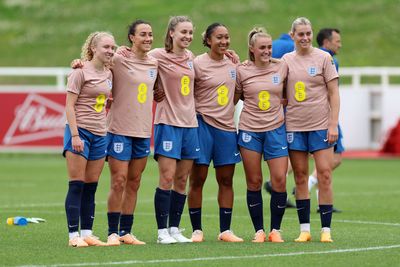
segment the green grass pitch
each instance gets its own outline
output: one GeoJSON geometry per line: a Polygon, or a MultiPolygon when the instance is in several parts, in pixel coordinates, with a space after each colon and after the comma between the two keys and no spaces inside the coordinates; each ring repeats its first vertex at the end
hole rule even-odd
{"type": "MultiPolygon", "coordinates": [[[[316,209],[315,192],[311,193],[312,205],[311,222],[313,241],[306,244],[294,243],[293,239],[297,237],[299,229],[295,209],[286,210],[282,227],[285,244],[251,244],[254,232],[246,206],[245,193],[245,182],[242,164],[238,164],[235,175],[235,201],[232,228],[237,235],[244,238],[246,242],[239,244],[230,244],[218,242],[216,238],[219,229],[218,208],[216,199],[217,185],[212,170],[204,189],[203,224],[206,242],[198,244],[156,245],[156,227],[153,202],[154,190],[158,182],[157,165],[151,157],[142,179],[137,208],[135,213],[134,232],[139,238],[147,242],[146,246],[95,247],[76,249],[67,246],[67,231],[64,207],[64,203],[67,187],[67,178],[64,159],[58,155],[22,155],[0,154],[0,266],[109,266],[113,264],[119,266],[190,266],[321,266],[368,266],[399,266],[400,244],[399,200],[400,194],[400,181],[399,160],[355,160],[345,159],[342,165],[334,174],[335,204],[344,213],[334,214],[332,224],[334,244],[323,244],[319,242],[320,221],[316,209]],[[47,223],[31,224],[25,227],[6,225],[6,218],[12,216],[41,217],[46,219],[47,223]]],[[[109,171],[106,165],[101,178],[96,198],[97,204],[94,231],[103,241],[107,238],[106,202],[109,185],[109,171]]],[[[269,229],[269,197],[263,192],[265,226],[269,229]]],[[[185,235],[190,236],[191,228],[186,205],[181,227],[186,228],[185,235]]],[[[293,176],[288,177],[288,192],[293,186],[293,176]]]]}

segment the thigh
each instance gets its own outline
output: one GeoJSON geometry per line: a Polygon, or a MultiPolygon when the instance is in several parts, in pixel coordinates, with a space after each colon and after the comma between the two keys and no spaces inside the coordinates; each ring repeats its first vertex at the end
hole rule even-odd
{"type": "Polygon", "coordinates": [[[108,159],[108,163],[111,175],[111,180],[113,180],[116,175],[120,176],[121,175],[127,178],[128,172],[129,161],[125,160],[121,160],[117,159],[112,156],[109,156],[108,159]]]}
{"type": "Polygon", "coordinates": [[[128,176],[128,180],[134,180],[140,178],[146,166],[147,162],[147,157],[143,157],[143,158],[132,159],[129,163],[128,176]]]}
{"type": "Polygon", "coordinates": [[[158,158],[158,164],[160,179],[173,179],[174,175],[175,176],[177,164],[177,160],[175,159],[163,156],[160,155],[158,158]]]}
{"type": "Polygon", "coordinates": [[[181,160],[177,162],[176,168],[176,172],[175,177],[179,179],[182,178],[187,178],[189,175],[191,171],[193,164],[193,160],[181,160]]]}
{"type": "Polygon", "coordinates": [[[333,148],[331,147],[326,149],[315,151],[313,154],[314,159],[316,168],[318,172],[331,171],[333,166],[333,156],[334,158],[333,148]]]}
{"type": "Polygon", "coordinates": [[[292,150],[290,150],[289,153],[290,160],[291,164],[294,174],[295,178],[299,176],[308,176],[308,152],[292,150]]]}
{"type": "Polygon", "coordinates": [[[103,156],[103,158],[96,160],[88,160],[86,167],[85,176],[85,182],[87,183],[96,182],[98,181],[104,166],[105,159],[103,156]]]}
{"type": "Polygon", "coordinates": [[[262,157],[261,153],[247,149],[243,147],[240,147],[240,151],[245,172],[246,178],[246,180],[262,179],[262,175],[261,162],[262,157]]]}
{"type": "Polygon", "coordinates": [[[286,177],[286,175],[288,167],[288,157],[286,156],[283,157],[275,158],[266,161],[269,169],[271,178],[272,180],[276,177],[286,177]]]}
{"type": "Polygon", "coordinates": [[[84,181],[87,162],[86,158],[78,154],[73,153],[69,151],[66,151],[65,154],[69,179],[70,180],[72,181],[77,180],[84,181]]]}

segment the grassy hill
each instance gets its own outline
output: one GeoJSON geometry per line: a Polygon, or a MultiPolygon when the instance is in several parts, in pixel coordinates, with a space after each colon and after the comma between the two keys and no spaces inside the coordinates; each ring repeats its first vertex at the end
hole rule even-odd
{"type": "Polygon", "coordinates": [[[398,27],[397,19],[400,12],[399,0],[340,0],[332,1],[322,0],[318,1],[310,0],[212,0],[182,1],[178,0],[160,1],[155,0],[137,1],[115,0],[111,1],[95,0],[0,0],[0,48],[2,52],[0,66],[68,66],[71,59],[78,57],[82,43],[90,32],[98,30],[108,30],[114,34],[118,44],[126,44],[127,25],[138,17],[152,22],[155,38],[154,47],[161,47],[168,18],[172,15],[183,14],[189,15],[194,21],[196,29],[194,42],[191,48],[196,53],[201,53],[204,49],[201,44],[200,35],[208,24],[217,21],[224,23],[229,27],[232,39],[231,47],[236,50],[243,60],[246,56],[246,34],[255,25],[262,25],[276,38],[283,32],[287,32],[293,20],[299,16],[305,16],[310,19],[316,32],[319,28],[328,26],[337,27],[342,30],[343,47],[339,58],[342,66],[397,66],[400,61],[400,54],[395,52],[400,45],[400,27],[398,27]]]}

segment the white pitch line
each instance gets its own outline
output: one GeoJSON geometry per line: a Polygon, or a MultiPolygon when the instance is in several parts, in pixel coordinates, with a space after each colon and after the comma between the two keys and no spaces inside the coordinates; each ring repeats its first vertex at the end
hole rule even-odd
{"type": "MultiPolygon", "coordinates": [[[[44,207],[42,208],[51,207],[64,207],[65,203],[60,202],[57,202],[53,203],[28,203],[10,204],[0,205],[0,208],[32,208],[39,207],[37,208],[44,207]]],[[[149,198],[147,199],[139,199],[138,202],[143,203],[152,203],[154,202],[154,198],[149,198]]],[[[217,196],[213,197],[203,198],[203,202],[209,202],[213,201],[217,202],[217,196]]],[[[96,201],[96,204],[100,205],[107,204],[107,201],[96,201]]],[[[245,196],[241,197],[242,196],[239,196],[234,198],[237,200],[245,199],[245,196]]]]}
{"type": "Polygon", "coordinates": [[[79,266],[100,266],[117,265],[140,264],[151,264],[170,263],[193,262],[210,261],[231,260],[254,259],[258,258],[275,257],[301,256],[306,255],[336,254],[339,253],[363,252],[367,251],[380,250],[395,249],[400,248],[400,243],[395,245],[371,247],[358,248],[342,249],[322,251],[305,251],[286,253],[267,254],[235,256],[206,257],[192,258],[163,259],[145,260],[136,260],[113,262],[102,262],[80,263],[65,263],[49,265],[23,265],[18,267],[63,267],[72,266],[70,267],[79,266]]]}

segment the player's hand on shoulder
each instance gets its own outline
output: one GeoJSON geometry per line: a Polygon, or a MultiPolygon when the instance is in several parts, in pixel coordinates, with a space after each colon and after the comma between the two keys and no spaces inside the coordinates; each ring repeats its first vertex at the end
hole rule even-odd
{"type": "Polygon", "coordinates": [[[130,56],[131,48],[130,48],[126,46],[119,46],[116,51],[116,53],[126,58],[129,58],[130,56]]]}
{"type": "Polygon", "coordinates": [[[84,61],[83,61],[80,59],[74,59],[70,64],[71,68],[73,69],[82,68],[84,65],[84,61]]]}

